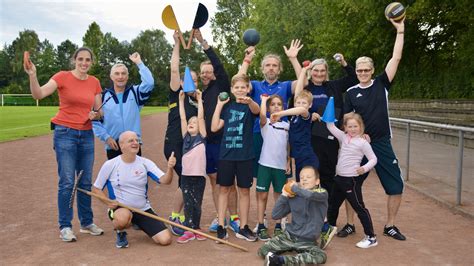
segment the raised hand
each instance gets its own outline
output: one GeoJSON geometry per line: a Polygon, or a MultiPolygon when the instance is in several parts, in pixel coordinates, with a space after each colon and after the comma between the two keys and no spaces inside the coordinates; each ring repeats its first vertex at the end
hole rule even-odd
{"type": "Polygon", "coordinates": [[[283,46],[283,47],[288,58],[296,58],[299,52],[299,51],[303,46],[300,42],[300,40],[299,39],[295,39],[291,41],[290,48],[288,48],[285,46],[283,46]]]}
{"type": "Polygon", "coordinates": [[[390,19],[390,21],[394,26],[397,30],[397,33],[404,33],[404,24],[405,18],[401,19],[403,20],[398,21],[398,22],[392,19],[390,19]]]}
{"type": "Polygon", "coordinates": [[[270,115],[270,119],[271,123],[275,123],[279,121],[280,121],[281,116],[280,116],[279,112],[275,112],[277,113],[273,113],[270,115]]]}
{"type": "Polygon", "coordinates": [[[137,52],[132,53],[134,54],[129,55],[129,59],[134,63],[138,65],[138,64],[142,63],[141,57],[139,53],[137,52]]]}
{"type": "Polygon", "coordinates": [[[243,97],[240,97],[236,98],[236,102],[238,103],[247,104],[247,105],[251,103],[252,102],[252,98],[251,98],[247,96],[243,97]]]}
{"type": "Polygon", "coordinates": [[[26,50],[24,53],[23,64],[23,66],[25,71],[28,75],[32,75],[36,74],[36,70],[35,66],[31,61],[29,55],[29,54],[26,50]]]}
{"type": "Polygon", "coordinates": [[[312,120],[313,122],[317,120],[317,121],[321,121],[321,117],[318,113],[314,112],[316,113],[312,113],[312,120]]]}
{"type": "Polygon", "coordinates": [[[178,31],[176,30],[175,29],[173,36],[173,38],[175,42],[175,44],[179,44],[180,42],[179,36],[180,38],[180,36],[178,31]]]}
{"type": "Polygon", "coordinates": [[[245,59],[247,59],[252,60],[254,56],[256,51],[255,46],[250,46],[245,49],[245,59]]]}
{"type": "Polygon", "coordinates": [[[266,103],[270,96],[267,94],[261,94],[260,96],[262,104],[265,103],[266,103]]]}
{"type": "Polygon", "coordinates": [[[202,92],[200,90],[196,90],[195,93],[197,102],[198,101],[202,101],[202,92]]]}
{"type": "Polygon", "coordinates": [[[194,29],[194,35],[193,35],[200,44],[202,44],[204,41],[204,39],[201,32],[200,33],[200,29],[194,29]]]}
{"type": "Polygon", "coordinates": [[[185,94],[183,90],[182,89],[179,93],[179,100],[180,102],[184,102],[185,98],[185,94]]]}
{"type": "Polygon", "coordinates": [[[173,151],[168,159],[168,168],[173,168],[176,164],[176,159],[174,155],[174,151],[173,151]]]}

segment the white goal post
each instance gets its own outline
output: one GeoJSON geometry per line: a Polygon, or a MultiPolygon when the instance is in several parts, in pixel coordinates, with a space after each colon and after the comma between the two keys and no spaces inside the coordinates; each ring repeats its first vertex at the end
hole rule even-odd
{"type": "Polygon", "coordinates": [[[34,105],[39,106],[39,100],[32,97],[32,94],[1,94],[1,106],[14,106],[21,105],[19,106],[30,105],[34,105]]]}

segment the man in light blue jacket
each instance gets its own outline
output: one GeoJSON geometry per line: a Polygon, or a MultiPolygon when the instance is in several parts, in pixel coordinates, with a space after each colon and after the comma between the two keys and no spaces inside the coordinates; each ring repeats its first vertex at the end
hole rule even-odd
{"type": "MultiPolygon", "coordinates": [[[[140,57],[139,53],[135,52],[129,57],[131,61],[137,65],[141,78],[141,83],[138,85],[127,85],[129,76],[127,67],[121,63],[117,63],[111,68],[110,77],[113,82],[113,88],[106,88],[102,94],[103,110],[104,116],[102,121],[97,121],[93,123],[93,129],[95,134],[101,141],[105,143],[105,147],[108,159],[111,159],[121,154],[120,148],[118,144],[118,139],[121,133],[128,131],[132,131],[136,133],[141,141],[140,111],[144,105],[145,101],[149,99],[154,86],[154,81],[151,71],[145,66],[140,57]]],[[[141,149],[138,154],[141,155],[141,149]]]]}

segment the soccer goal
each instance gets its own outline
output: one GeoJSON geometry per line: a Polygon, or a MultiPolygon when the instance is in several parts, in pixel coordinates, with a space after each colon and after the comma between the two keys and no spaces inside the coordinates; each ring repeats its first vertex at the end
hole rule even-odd
{"type": "Polygon", "coordinates": [[[33,98],[31,94],[1,94],[1,105],[4,106],[39,106],[39,100],[33,98]]]}

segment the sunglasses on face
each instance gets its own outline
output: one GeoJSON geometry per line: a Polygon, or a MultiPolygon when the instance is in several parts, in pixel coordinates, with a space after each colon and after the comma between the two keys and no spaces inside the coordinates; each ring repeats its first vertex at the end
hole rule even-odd
{"type": "Polygon", "coordinates": [[[356,72],[359,73],[368,73],[373,69],[356,69],[356,72]]]}

